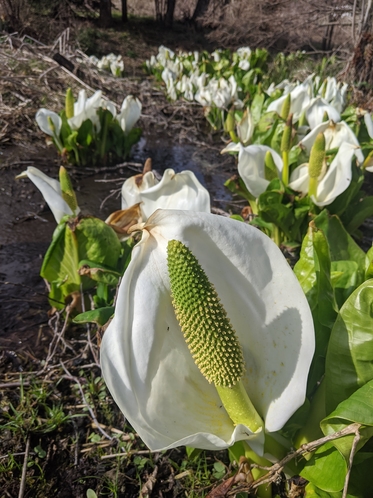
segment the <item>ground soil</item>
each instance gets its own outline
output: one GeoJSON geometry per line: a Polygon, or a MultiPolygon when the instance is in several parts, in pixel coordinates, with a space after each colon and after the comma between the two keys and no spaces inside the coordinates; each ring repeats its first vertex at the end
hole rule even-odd
{"type": "MultiPolygon", "coordinates": [[[[55,337],[63,327],[63,316],[58,320],[50,314],[46,285],[39,275],[41,264],[56,225],[53,216],[36,187],[28,180],[15,180],[15,176],[31,165],[56,178],[61,159],[45,144],[43,135],[32,120],[42,97],[24,106],[23,114],[15,117],[2,135],[0,155],[0,222],[2,227],[0,241],[0,405],[3,413],[11,413],[11,405],[26,419],[21,391],[31,386],[34,380],[48,387],[53,404],[62,403],[65,413],[82,414],[86,408],[74,386],[83,386],[83,392],[88,392],[90,384],[84,368],[91,370],[91,376],[99,379],[100,372],[96,361],[100,334],[94,329],[88,342],[85,329],[70,327],[63,339],[55,337]],[[51,358],[51,343],[57,346],[51,358]],[[47,370],[45,364],[46,358],[50,358],[47,370]]],[[[186,50],[210,48],[202,33],[188,27],[176,26],[173,31],[164,31],[150,22],[144,23],[133,22],[126,27],[113,28],[111,34],[96,41],[102,54],[115,50],[120,39],[120,51],[126,61],[128,84],[139,85],[140,78],[148,81],[141,91],[144,96],[143,114],[139,125],[144,129],[143,138],[133,151],[130,163],[122,166],[115,165],[102,169],[70,170],[79,204],[83,212],[104,219],[112,212],[120,208],[119,190],[124,180],[139,171],[147,158],[152,157],[153,168],[161,172],[172,167],[176,172],[191,169],[211,193],[213,208],[227,212],[239,212],[241,208],[222,185],[236,171],[232,156],[220,156],[221,138],[213,135],[204,123],[202,110],[199,106],[172,108],[157,85],[143,73],[142,62],[157,52],[159,44],[186,50]]],[[[169,462],[183,462],[184,454],[177,450],[165,456],[157,454],[140,469],[134,463],[133,454],[116,466],[116,459],[103,459],[107,441],[101,432],[91,426],[96,420],[105,426],[117,427],[127,436],[131,431],[107,395],[103,401],[98,392],[90,394],[95,418],[91,413],[47,432],[21,425],[17,427],[6,425],[7,418],[1,420],[0,461],[0,497],[17,497],[42,498],[47,496],[84,498],[89,487],[108,496],[137,497],[143,485],[153,486],[153,497],[167,497],[185,496],[187,485],[183,479],[175,476],[175,466],[169,462]],[[29,444],[33,465],[25,466],[24,459],[29,444]],[[47,454],[39,459],[34,454],[39,445],[47,454]],[[14,465],[5,464],[9,455],[13,455],[14,465]],[[114,481],[117,486],[116,495],[109,487],[114,481]],[[92,443],[92,435],[96,436],[96,445],[92,443]],[[106,406],[110,407],[110,415],[106,411],[106,406]],[[27,477],[21,477],[24,469],[27,477]]],[[[372,233],[368,223],[364,230],[366,247],[371,245],[372,233]]],[[[137,457],[147,451],[133,435],[137,457]]],[[[210,481],[206,487],[201,483],[198,497],[212,487],[210,481]]],[[[114,454],[118,442],[111,439],[108,443],[114,454]]],[[[210,465],[216,461],[217,455],[206,457],[210,465]]],[[[79,32],[79,26],[75,20],[74,33],[79,32]]],[[[87,22],[82,22],[80,29],[87,29],[87,22]]],[[[41,92],[50,93],[50,88],[42,88],[41,92]]],[[[56,87],[61,92],[62,85],[60,81],[56,87]]],[[[15,85],[12,91],[17,94],[18,90],[15,85]]]]}
{"type": "MultiPolygon", "coordinates": [[[[8,101],[3,117],[9,126],[2,126],[0,157],[0,221],[3,228],[0,237],[0,398],[0,497],[85,497],[89,488],[95,490],[98,496],[138,497],[141,488],[157,470],[152,496],[184,496],[188,486],[183,479],[174,479],[175,469],[168,459],[181,463],[185,457],[184,452],[176,450],[165,457],[160,454],[151,456],[135,436],[131,436],[131,452],[126,459],[102,459],[104,451],[114,454],[122,450],[123,442],[106,438],[92,423],[96,422],[123,432],[125,441],[133,432],[106,393],[103,406],[103,391],[90,392],[90,378],[101,385],[97,356],[100,334],[94,327],[87,342],[87,330],[71,325],[59,336],[64,326],[63,317],[52,316],[45,283],[39,275],[41,264],[56,225],[53,216],[37,188],[29,180],[16,180],[15,176],[30,166],[35,166],[50,176],[57,178],[61,159],[54,150],[46,145],[44,136],[37,128],[33,119],[36,111],[53,92],[63,97],[66,88],[71,85],[79,88],[74,79],[61,73],[48,78],[48,84],[32,79],[29,85],[9,76],[9,58],[3,60],[3,71],[10,79],[3,81],[2,94],[8,101]],[[47,407],[61,406],[65,414],[78,416],[47,431],[42,425],[47,407]],[[47,401],[35,399],[34,386],[47,392],[47,401]],[[16,95],[20,95],[28,102],[20,109],[16,95]],[[36,450],[39,446],[46,452],[41,458],[36,450]],[[145,463],[134,465],[134,459],[141,457],[145,463]],[[80,385],[85,399],[73,388],[80,385]],[[87,414],[87,403],[93,408],[93,414],[87,414]],[[35,409],[38,422],[31,418],[35,409]]],[[[176,172],[188,169],[193,171],[210,192],[213,207],[224,211],[239,210],[240,204],[235,205],[230,194],[223,186],[224,181],[236,171],[233,157],[220,155],[222,144],[220,136],[211,134],[205,122],[202,109],[198,106],[173,108],[167,101],[158,85],[143,73],[142,63],[163,44],[172,48],[201,49],[207,47],[197,41],[193,33],[155,31],[153,22],[147,28],[130,25],[124,37],[122,29],[113,29],[100,46],[100,53],[117,52],[119,37],[127,75],[123,90],[104,81],[104,93],[119,104],[124,95],[137,92],[143,103],[143,111],[139,125],[144,131],[139,143],[133,150],[129,163],[122,166],[111,165],[100,170],[88,167],[83,170],[69,169],[82,213],[105,219],[112,212],[120,208],[119,190],[124,180],[140,171],[146,159],[151,157],[154,169],[161,173],[167,168],[173,168],[176,172]]],[[[18,57],[18,70],[23,59],[22,77],[27,74],[33,57],[27,46],[25,51],[6,52],[11,57],[18,57]]],[[[201,497],[212,486],[209,482],[201,484],[201,497]]],[[[217,456],[205,456],[211,467],[217,456]]],[[[53,103],[44,106],[57,110],[53,103]]]]}

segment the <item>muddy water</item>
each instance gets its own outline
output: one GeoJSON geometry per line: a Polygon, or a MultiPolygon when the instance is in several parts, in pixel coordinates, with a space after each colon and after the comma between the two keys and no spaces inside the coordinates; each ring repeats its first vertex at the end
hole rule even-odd
{"type": "MultiPolygon", "coordinates": [[[[38,149],[29,154],[25,151],[5,150],[0,157],[1,176],[0,185],[0,197],[1,201],[0,220],[2,229],[0,233],[0,351],[15,351],[19,354],[32,354],[36,347],[45,347],[49,341],[47,322],[49,305],[46,297],[47,293],[45,285],[39,274],[43,256],[48,248],[56,224],[52,214],[36,187],[28,180],[15,180],[15,176],[30,166],[38,167],[49,176],[58,178],[59,161],[53,151],[38,149]]],[[[220,147],[198,146],[174,144],[161,137],[155,137],[151,139],[143,139],[134,150],[131,162],[143,164],[148,157],[152,158],[153,168],[161,173],[167,168],[172,168],[177,172],[188,169],[193,171],[201,182],[210,192],[213,206],[225,210],[229,209],[232,195],[223,187],[224,182],[234,171],[234,158],[219,155],[220,147]]],[[[104,220],[113,211],[120,209],[120,187],[125,179],[141,170],[135,167],[109,168],[100,174],[87,168],[84,172],[73,172],[73,179],[80,208],[84,214],[92,214],[104,220]]]]}

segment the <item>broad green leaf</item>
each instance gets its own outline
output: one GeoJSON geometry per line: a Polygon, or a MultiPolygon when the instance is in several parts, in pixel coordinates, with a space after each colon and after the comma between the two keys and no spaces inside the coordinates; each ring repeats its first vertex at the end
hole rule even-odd
{"type": "Polygon", "coordinates": [[[306,487],[305,488],[305,496],[308,498],[341,498],[342,494],[341,492],[333,493],[327,492],[320,489],[312,483],[308,483],[306,487]]]}
{"type": "Polygon", "coordinates": [[[254,124],[258,123],[262,114],[262,111],[265,98],[265,94],[263,93],[257,93],[254,97],[250,107],[250,109],[254,124]]]}
{"type": "Polygon", "coordinates": [[[93,139],[93,135],[94,133],[92,121],[90,119],[86,119],[81,125],[77,131],[78,131],[77,137],[77,141],[81,147],[88,147],[91,143],[93,139]]]}
{"type": "Polygon", "coordinates": [[[57,227],[53,236],[52,242],[44,258],[40,274],[44,278],[51,283],[56,282],[64,296],[80,289],[81,278],[77,272],[79,259],[77,239],[75,234],[69,227],[68,223],[62,222],[57,227]]]}
{"type": "Polygon", "coordinates": [[[261,144],[270,145],[271,139],[277,127],[279,120],[279,115],[275,112],[267,112],[262,115],[259,121],[254,130],[253,138],[253,142],[257,144],[261,144]]]}
{"type": "Polygon", "coordinates": [[[336,299],[339,306],[342,306],[343,304],[351,294],[361,283],[361,269],[356,262],[350,260],[344,261],[332,261],[331,265],[332,275],[332,281],[336,299]]]}
{"type": "Polygon", "coordinates": [[[73,322],[78,324],[91,323],[95,323],[101,326],[105,325],[114,314],[115,307],[104,307],[93,310],[87,311],[76,316],[73,320],[73,322]]]}
{"type": "Polygon", "coordinates": [[[373,197],[370,196],[359,199],[357,202],[352,202],[347,208],[343,214],[341,219],[345,227],[348,232],[353,234],[360,226],[365,220],[373,215],[373,197]]]}
{"type": "Polygon", "coordinates": [[[133,128],[125,138],[124,153],[124,158],[129,156],[132,146],[136,144],[140,139],[142,132],[141,128],[133,128]]]}
{"type": "Polygon", "coordinates": [[[114,286],[118,284],[121,274],[118,272],[107,266],[98,264],[98,263],[87,260],[83,260],[79,262],[79,274],[86,276],[90,278],[95,281],[114,286]]]}
{"type": "Polygon", "coordinates": [[[337,216],[329,216],[326,210],[323,210],[314,220],[315,225],[325,233],[330,251],[330,258],[333,265],[332,270],[343,271],[344,276],[336,281],[336,297],[338,305],[341,306],[352,292],[356,288],[365,280],[366,256],[365,252],[361,249],[347,232],[337,216]],[[342,263],[348,261],[352,263],[342,263]]]}
{"type": "Polygon", "coordinates": [[[341,309],[331,333],[326,361],[326,384],[327,394],[326,398],[327,414],[336,408],[338,404],[347,399],[362,386],[373,379],[373,304],[373,278],[365,282],[350,296],[341,309]]]}
{"type": "MultiPolygon", "coordinates": [[[[358,423],[364,426],[360,430],[360,439],[357,445],[357,449],[360,449],[370,438],[373,434],[373,380],[372,380],[356,391],[347,399],[341,402],[333,412],[321,421],[321,429],[325,435],[330,435],[343,429],[353,423],[358,423]]],[[[350,455],[351,449],[355,435],[354,434],[333,440],[334,446],[340,451],[347,461],[350,455]]]]}
{"type": "MultiPolygon", "coordinates": [[[[323,491],[335,493],[343,489],[345,477],[347,472],[347,465],[344,458],[331,442],[327,442],[316,450],[301,472],[300,475],[309,481],[315,486],[323,491]]],[[[323,495],[318,495],[323,498],[323,495]]]]}
{"type": "Polygon", "coordinates": [[[92,217],[81,218],[74,228],[78,244],[79,260],[87,260],[102,264],[113,269],[117,267],[118,260],[120,256],[122,248],[118,238],[116,234],[112,228],[100,219],[92,217]]]}
{"type": "Polygon", "coordinates": [[[373,245],[368,251],[366,255],[367,256],[366,263],[366,270],[365,277],[366,279],[373,278],[373,245]]]}
{"type": "Polygon", "coordinates": [[[305,293],[311,309],[315,327],[316,345],[314,357],[311,365],[308,383],[307,393],[311,394],[324,373],[325,367],[325,360],[330,334],[337,315],[337,307],[331,282],[331,265],[329,247],[324,233],[316,228],[314,224],[310,224],[309,230],[303,242],[299,260],[294,267],[294,271],[305,293]]]}
{"type": "Polygon", "coordinates": [[[348,497],[365,498],[370,498],[372,495],[372,488],[373,490],[372,481],[373,453],[369,452],[361,451],[354,457],[354,463],[349,482],[348,497]]]}

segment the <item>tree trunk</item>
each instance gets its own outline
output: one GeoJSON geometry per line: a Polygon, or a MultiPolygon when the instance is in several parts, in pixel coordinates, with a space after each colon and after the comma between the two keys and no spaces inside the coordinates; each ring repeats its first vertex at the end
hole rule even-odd
{"type": "Polygon", "coordinates": [[[198,0],[191,20],[196,21],[196,19],[206,13],[210,3],[210,0],[198,0]]]}
{"type": "Polygon", "coordinates": [[[100,6],[99,25],[104,28],[105,28],[110,26],[112,21],[111,8],[111,0],[100,0],[100,6]]]}
{"type": "Polygon", "coordinates": [[[128,22],[127,5],[127,0],[121,0],[122,14],[122,22],[124,23],[128,22]]]}
{"type": "Polygon", "coordinates": [[[165,24],[167,27],[171,27],[173,22],[174,12],[175,8],[176,0],[167,0],[167,8],[165,18],[165,24]]]}

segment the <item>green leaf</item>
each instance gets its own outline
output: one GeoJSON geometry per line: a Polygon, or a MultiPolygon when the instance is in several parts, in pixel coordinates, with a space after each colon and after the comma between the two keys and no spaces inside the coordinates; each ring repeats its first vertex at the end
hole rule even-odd
{"type": "Polygon", "coordinates": [[[197,448],[189,447],[191,446],[187,446],[185,447],[186,453],[187,455],[190,460],[196,460],[200,455],[203,450],[197,448]]]}
{"type": "Polygon", "coordinates": [[[111,306],[112,307],[104,307],[93,310],[88,311],[77,315],[73,320],[73,322],[78,324],[91,323],[95,323],[100,326],[105,325],[114,314],[115,307],[111,306]]]}
{"type": "Polygon", "coordinates": [[[314,357],[311,366],[309,376],[307,393],[311,394],[324,373],[325,367],[325,360],[330,334],[337,315],[337,307],[331,281],[331,265],[329,247],[324,233],[316,228],[314,224],[310,224],[309,230],[303,242],[299,260],[294,267],[294,271],[304,291],[310,306],[314,322],[315,330],[316,345],[314,357]]]}
{"type": "Polygon", "coordinates": [[[323,491],[312,483],[308,483],[305,489],[306,494],[304,495],[308,498],[341,498],[341,493],[337,492],[338,493],[331,493],[323,491]]]}
{"type": "Polygon", "coordinates": [[[373,453],[369,452],[360,451],[354,458],[354,464],[352,468],[349,483],[349,492],[348,496],[359,498],[369,498],[372,493],[372,480],[371,473],[373,466],[373,453]]]}
{"type": "Polygon", "coordinates": [[[255,203],[255,198],[248,190],[245,184],[242,179],[239,176],[235,175],[228,179],[224,184],[224,186],[228,188],[229,191],[242,197],[249,201],[254,201],[255,203]]]}
{"type": "Polygon", "coordinates": [[[253,142],[257,144],[261,144],[270,145],[272,137],[276,129],[279,122],[279,115],[275,112],[267,112],[263,114],[254,130],[253,138],[253,142]]]}
{"type": "Polygon", "coordinates": [[[78,272],[78,263],[79,259],[78,252],[78,245],[75,233],[71,230],[66,222],[61,222],[57,227],[53,235],[52,242],[44,258],[40,274],[44,278],[50,283],[54,282],[59,289],[59,292],[54,292],[53,299],[60,300],[75,291],[80,291],[81,278],[78,272]]]}
{"type": "Polygon", "coordinates": [[[80,275],[84,275],[88,277],[97,282],[100,282],[108,285],[115,286],[117,285],[122,274],[118,272],[107,266],[98,264],[98,263],[87,260],[83,260],[79,262],[79,271],[80,275]]]}
{"type": "Polygon", "coordinates": [[[142,132],[141,128],[133,128],[125,138],[124,154],[124,158],[129,156],[132,146],[136,144],[140,139],[142,134],[142,132]]]}
{"type": "Polygon", "coordinates": [[[262,113],[263,106],[265,98],[265,94],[261,92],[261,94],[257,93],[254,97],[250,107],[250,109],[254,124],[258,123],[261,117],[262,113]]]}
{"type": "Polygon", "coordinates": [[[238,464],[242,456],[245,456],[245,449],[244,444],[242,441],[238,441],[228,448],[228,450],[229,458],[230,462],[235,462],[238,464]]]}
{"type": "Polygon", "coordinates": [[[366,255],[347,232],[337,216],[329,216],[327,211],[323,210],[314,220],[315,225],[324,232],[328,242],[330,251],[330,258],[333,264],[333,270],[343,271],[344,275],[342,279],[336,280],[335,294],[338,305],[341,306],[347,298],[365,279],[366,255]],[[348,261],[352,263],[344,263],[348,261]]]}
{"type": "Polygon", "coordinates": [[[80,146],[85,147],[87,148],[91,143],[93,139],[94,134],[93,125],[92,121],[90,119],[86,119],[81,125],[77,131],[78,131],[77,136],[77,142],[80,146]]]}
{"type": "Polygon", "coordinates": [[[350,203],[350,204],[345,211],[341,219],[345,227],[348,232],[353,234],[365,220],[373,215],[373,196],[368,197],[360,198],[355,202],[350,203]]]}
{"type": "Polygon", "coordinates": [[[347,472],[347,465],[345,460],[338,450],[333,445],[331,442],[327,442],[316,450],[301,472],[300,475],[309,481],[315,486],[326,492],[337,492],[343,489],[345,477],[347,472]]]}
{"type": "Polygon", "coordinates": [[[330,338],[326,361],[326,399],[327,413],[335,409],[339,403],[347,399],[362,386],[373,379],[373,299],[373,279],[364,282],[359,288],[355,290],[342,307],[332,330],[330,338]]]}
{"type": "Polygon", "coordinates": [[[119,239],[113,229],[103,221],[97,218],[91,217],[80,218],[78,223],[74,228],[78,244],[79,257],[79,261],[84,260],[92,261],[100,265],[104,265],[112,269],[116,268],[122,249],[119,239]]]}
{"type": "MultiPolygon", "coordinates": [[[[360,439],[357,445],[357,451],[373,436],[373,380],[372,380],[356,391],[347,399],[341,402],[333,412],[321,421],[321,429],[325,435],[330,435],[343,429],[353,423],[361,423],[363,427],[359,429],[360,435],[360,439]]],[[[333,445],[337,448],[348,462],[355,434],[352,434],[332,441],[333,445]]]]}

